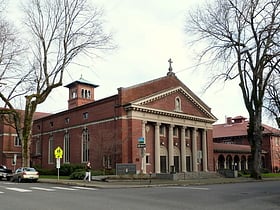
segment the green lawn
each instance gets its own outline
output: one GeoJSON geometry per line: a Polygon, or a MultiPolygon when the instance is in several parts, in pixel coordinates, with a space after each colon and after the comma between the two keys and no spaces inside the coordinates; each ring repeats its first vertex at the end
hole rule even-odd
{"type": "Polygon", "coordinates": [[[280,173],[266,173],[262,174],[262,177],[265,178],[274,178],[279,177],[280,179],[280,173]]]}
{"type": "MultiPolygon", "coordinates": [[[[45,179],[57,179],[58,177],[57,175],[40,175],[39,179],[40,178],[45,179]]],[[[59,180],[60,179],[69,179],[69,176],[59,176],[59,180]]]]}

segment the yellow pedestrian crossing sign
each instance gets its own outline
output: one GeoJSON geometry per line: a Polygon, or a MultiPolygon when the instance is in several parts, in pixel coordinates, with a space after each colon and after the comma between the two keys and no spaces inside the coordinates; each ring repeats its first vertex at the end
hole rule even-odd
{"type": "Polygon", "coordinates": [[[61,147],[58,146],[55,150],[54,152],[55,154],[55,158],[62,158],[63,154],[63,149],[62,151],[61,147]]]}

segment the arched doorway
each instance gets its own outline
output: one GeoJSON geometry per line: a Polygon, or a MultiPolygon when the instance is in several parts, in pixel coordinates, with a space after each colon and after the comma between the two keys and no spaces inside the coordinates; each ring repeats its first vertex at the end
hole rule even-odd
{"type": "Polygon", "coordinates": [[[218,169],[224,169],[225,163],[225,159],[223,155],[219,155],[218,160],[218,169]]]}
{"type": "Polygon", "coordinates": [[[165,146],[160,146],[160,172],[163,173],[167,173],[167,169],[168,159],[167,157],[168,157],[167,153],[168,154],[167,150],[165,146]]]}
{"type": "Polygon", "coordinates": [[[173,150],[174,156],[174,164],[175,170],[176,172],[180,172],[180,152],[179,148],[175,146],[173,150]]]}
{"type": "Polygon", "coordinates": [[[243,155],[241,158],[241,170],[244,171],[246,170],[246,157],[243,155]]]}
{"type": "Polygon", "coordinates": [[[234,168],[232,169],[236,170],[239,170],[240,168],[240,159],[238,155],[235,155],[234,158],[234,168]]]}
{"type": "Polygon", "coordinates": [[[233,161],[232,163],[232,158],[229,154],[226,158],[226,169],[232,169],[233,161]]]}
{"type": "Polygon", "coordinates": [[[186,171],[190,172],[192,168],[192,164],[191,157],[192,156],[191,149],[188,147],[186,147],[186,171]]]}

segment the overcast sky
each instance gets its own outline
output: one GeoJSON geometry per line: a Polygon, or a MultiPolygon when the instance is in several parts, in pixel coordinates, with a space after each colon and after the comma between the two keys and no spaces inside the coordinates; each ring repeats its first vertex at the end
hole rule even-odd
{"type": "MultiPolygon", "coordinates": [[[[118,49],[98,59],[93,59],[92,62],[81,63],[82,65],[72,67],[65,76],[64,85],[80,78],[81,74],[85,80],[86,79],[99,86],[95,91],[95,96],[96,100],[116,94],[119,87],[126,87],[161,77],[166,75],[168,70],[168,60],[170,57],[173,61],[173,70],[178,78],[206,103],[212,109],[212,113],[219,119],[217,123],[225,123],[225,116],[232,117],[240,115],[247,117],[248,115],[243,102],[240,89],[235,81],[224,85],[216,85],[205,93],[202,91],[206,83],[209,79],[207,72],[198,71],[192,67],[196,65],[193,51],[188,47],[187,42],[190,41],[184,31],[184,27],[186,23],[186,16],[189,10],[197,5],[197,1],[185,0],[96,0],[92,0],[104,8],[104,16],[106,28],[114,32],[114,40],[118,45],[118,49]]],[[[55,90],[44,104],[39,106],[38,111],[55,113],[67,109],[68,89],[61,86],[55,90]]],[[[199,0],[200,4],[205,0],[199,0]]],[[[207,65],[202,68],[207,69],[207,65]]]]}

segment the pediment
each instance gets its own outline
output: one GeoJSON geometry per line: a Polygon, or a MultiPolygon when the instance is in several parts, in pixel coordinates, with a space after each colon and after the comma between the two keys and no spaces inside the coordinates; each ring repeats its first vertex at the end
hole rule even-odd
{"type": "Polygon", "coordinates": [[[179,86],[179,87],[174,88],[157,93],[131,102],[131,106],[140,107],[147,109],[161,111],[163,112],[176,114],[181,116],[185,115],[190,116],[201,118],[205,118],[216,121],[216,117],[211,113],[211,109],[202,101],[194,94],[189,92],[183,88],[179,86]]]}

